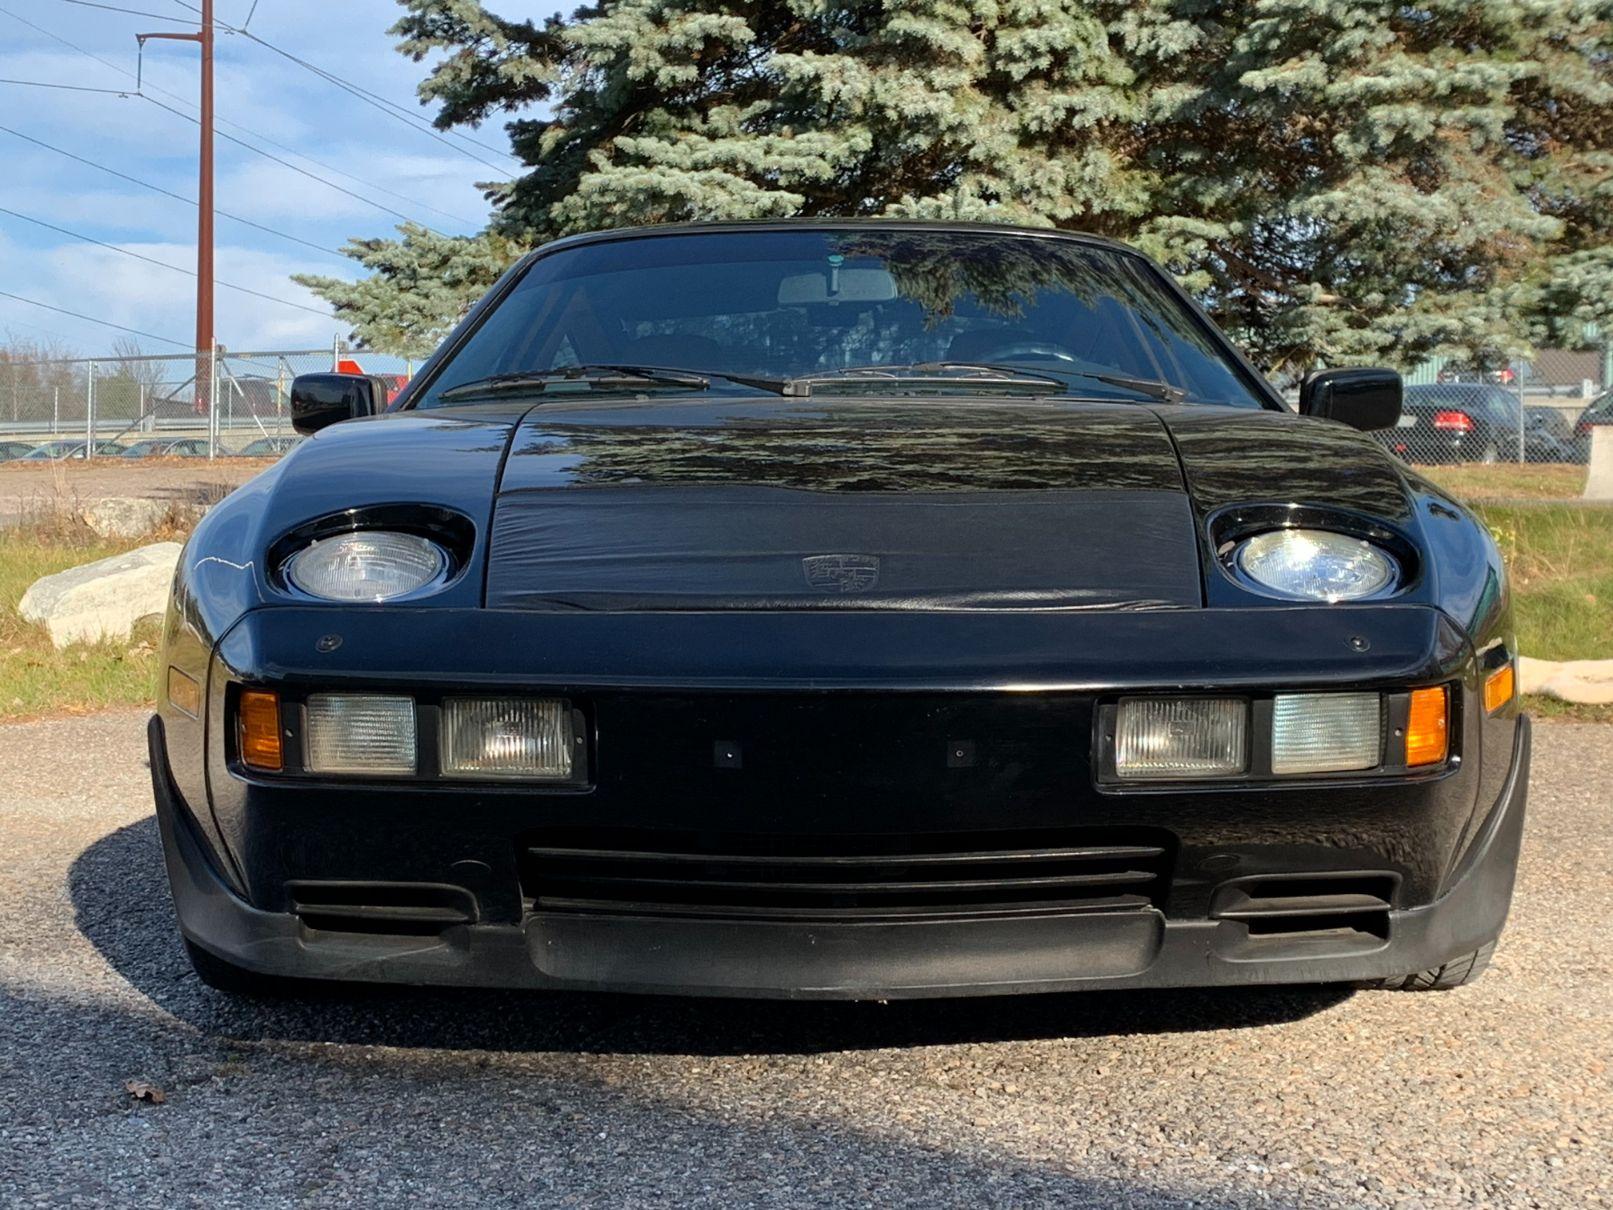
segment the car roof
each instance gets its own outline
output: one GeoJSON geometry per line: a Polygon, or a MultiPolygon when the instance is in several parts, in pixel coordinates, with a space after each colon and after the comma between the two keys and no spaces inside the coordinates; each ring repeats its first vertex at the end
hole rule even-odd
{"type": "Polygon", "coordinates": [[[1134,248],[1110,238],[1064,229],[962,220],[921,220],[855,217],[805,217],[780,219],[726,220],[629,226],[570,235],[549,242],[527,254],[529,258],[566,248],[616,240],[721,233],[780,233],[853,229],[877,231],[922,231],[1004,235],[1074,242],[1138,256],[1143,255],[1134,248]]]}

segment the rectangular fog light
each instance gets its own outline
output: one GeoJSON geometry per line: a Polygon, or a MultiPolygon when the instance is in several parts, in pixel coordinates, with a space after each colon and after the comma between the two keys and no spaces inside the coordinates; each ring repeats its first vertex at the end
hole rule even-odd
{"type": "Polygon", "coordinates": [[[406,696],[380,695],[318,694],[309,696],[306,703],[307,768],[314,773],[410,775],[416,771],[416,713],[413,699],[406,696]]]}
{"type": "Polygon", "coordinates": [[[471,777],[546,780],[566,780],[572,775],[574,739],[571,704],[562,700],[546,699],[462,698],[444,702],[441,733],[441,765],[443,774],[471,777]]]}
{"type": "Polygon", "coordinates": [[[1325,694],[1277,694],[1273,700],[1272,773],[1279,774],[1330,772],[1370,769],[1381,764],[1382,733],[1380,696],[1375,693],[1333,693],[1325,694]]]}
{"type": "Polygon", "coordinates": [[[1117,711],[1115,737],[1115,771],[1121,779],[1189,779],[1242,773],[1247,767],[1247,702],[1240,698],[1133,698],[1120,701],[1117,711]]]}

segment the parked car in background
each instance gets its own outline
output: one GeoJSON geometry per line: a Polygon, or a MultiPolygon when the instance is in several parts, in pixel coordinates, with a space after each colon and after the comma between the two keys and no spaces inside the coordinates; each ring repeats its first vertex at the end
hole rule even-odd
{"type": "Polygon", "coordinates": [[[277,457],[284,454],[296,446],[302,439],[297,436],[276,436],[259,438],[253,441],[238,451],[238,456],[249,457],[277,457]]]}
{"type": "MultiPolygon", "coordinates": [[[[22,460],[56,460],[81,459],[85,457],[86,441],[64,439],[46,442],[38,445],[22,456],[22,460]]],[[[94,448],[97,457],[114,457],[122,455],[124,447],[115,441],[97,441],[94,448]]]]}
{"type": "Polygon", "coordinates": [[[1394,429],[1376,435],[1396,455],[1415,463],[1441,463],[1519,461],[1519,440],[1522,433],[1524,462],[1565,462],[1573,460],[1573,444],[1566,429],[1558,430],[1563,417],[1552,408],[1524,409],[1518,397],[1509,389],[1493,383],[1446,383],[1406,387],[1401,418],[1394,429]]]}
{"type": "Polygon", "coordinates": [[[1576,448],[1573,423],[1561,409],[1548,405],[1524,405],[1525,439],[1525,460],[1531,462],[1569,463],[1585,461],[1576,448]]]}
{"type": "Polygon", "coordinates": [[[0,461],[8,461],[22,458],[35,448],[33,443],[17,441],[0,441],[0,461]]]}
{"type": "Polygon", "coordinates": [[[208,453],[208,444],[205,439],[187,438],[156,438],[135,442],[124,449],[121,456],[129,458],[160,457],[205,457],[208,453]]]}
{"type": "Polygon", "coordinates": [[[1593,425],[1613,425],[1613,390],[1609,390],[1593,400],[1579,416],[1574,424],[1573,443],[1576,462],[1587,462],[1589,458],[1593,425]]]}

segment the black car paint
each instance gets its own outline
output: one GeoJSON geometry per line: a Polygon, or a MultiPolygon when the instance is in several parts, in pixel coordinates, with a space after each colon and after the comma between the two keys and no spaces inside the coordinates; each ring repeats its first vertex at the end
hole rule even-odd
{"type": "MultiPolygon", "coordinates": [[[[327,428],[215,507],[186,545],[165,629],[165,661],[205,686],[203,719],[162,701],[153,776],[171,788],[171,816],[234,894],[261,912],[284,912],[292,881],[411,880],[467,888],[487,924],[518,925],[523,915],[517,839],[536,827],[586,824],[807,834],[1158,828],[1175,838],[1167,920],[1203,923],[1215,890],[1233,877],[1370,869],[1394,874],[1397,909],[1418,910],[1448,890],[1507,806],[1521,724],[1513,708],[1488,716],[1480,704],[1482,677],[1514,652],[1504,570],[1489,533],[1449,495],[1397,464],[1368,436],[1271,407],[1269,411],[1020,399],[792,400],[735,394],[639,403],[510,401],[414,413],[407,404],[433,370],[430,362],[389,414],[327,428]],[[551,610],[487,606],[498,580],[488,563],[508,504],[539,493],[575,500],[579,516],[621,482],[680,491],[723,486],[837,493],[1133,492],[1181,502],[1199,593],[1164,610],[551,610]],[[1098,705],[1126,692],[1407,686],[1453,685],[1452,761],[1429,773],[1391,778],[1351,775],[1263,785],[1102,788],[1092,768],[1098,705]],[[586,712],[590,781],[582,787],[487,787],[426,778],[369,784],[249,773],[232,756],[231,686],[275,684],[291,698],[314,689],[396,688],[420,695],[424,739],[442,694],[484,688],[567,695],[586,712]],[[281,584],[265,555],[285,534],[322,518],[361,524],[368,510],[424,504],[462,516],[477,534],[454,581],[439,595],[378,608],[308,604],[281,584]],[[1412,576],[1391,602],[1327,607],[1296,605],[1251,592],[1223,569],[1213,535],[1251,507],[1384,529],[1416,553],[1412,576]],[[942,750],[961,735],[979,757],[968,769],[948,766],[942,750]],[[743,768],[712,764],[712,741],[741,741],[743,768]]],[[[1236,978],[1318,978],[1365,969],[1353,961],[1238,970],[1236,978]]],[[[635,986],[631,978],[577,978],[544,985],[635,986]]],[[[386,978],[373,954],[346,973],[386,978]]]]}

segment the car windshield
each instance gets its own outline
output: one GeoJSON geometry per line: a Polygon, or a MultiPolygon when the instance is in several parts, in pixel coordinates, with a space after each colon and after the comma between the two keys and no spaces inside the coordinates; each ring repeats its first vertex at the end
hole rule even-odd
{"type": "MultiPolygon", "coordinates": [[[[499,394],[510,394],[509,376],[538,376],[581,366],[681,369],[708,377],[711,391],[747,389],[724,376],[813,381],[813,391],[1001,393],[1003,375],[955,372],[952,367],[989,367],[1053,377],[1066,394],[1141,402],[1171,401],[1262,407],[1259,390],[1213,333],[1140,256],[1077,241],[1004,232],[860,228],[787,231],[725,231],[630,238],[577,245],[539,258],[439,371],[414,406],[428,408],[487,400],[474,385],[503,377],[499,394]]],[[[578,390],[676,394],[676,385],[626,381],[573,383],[578,390]]],[[[534,382],[515,387],[555,395],[534,382]]]]}

